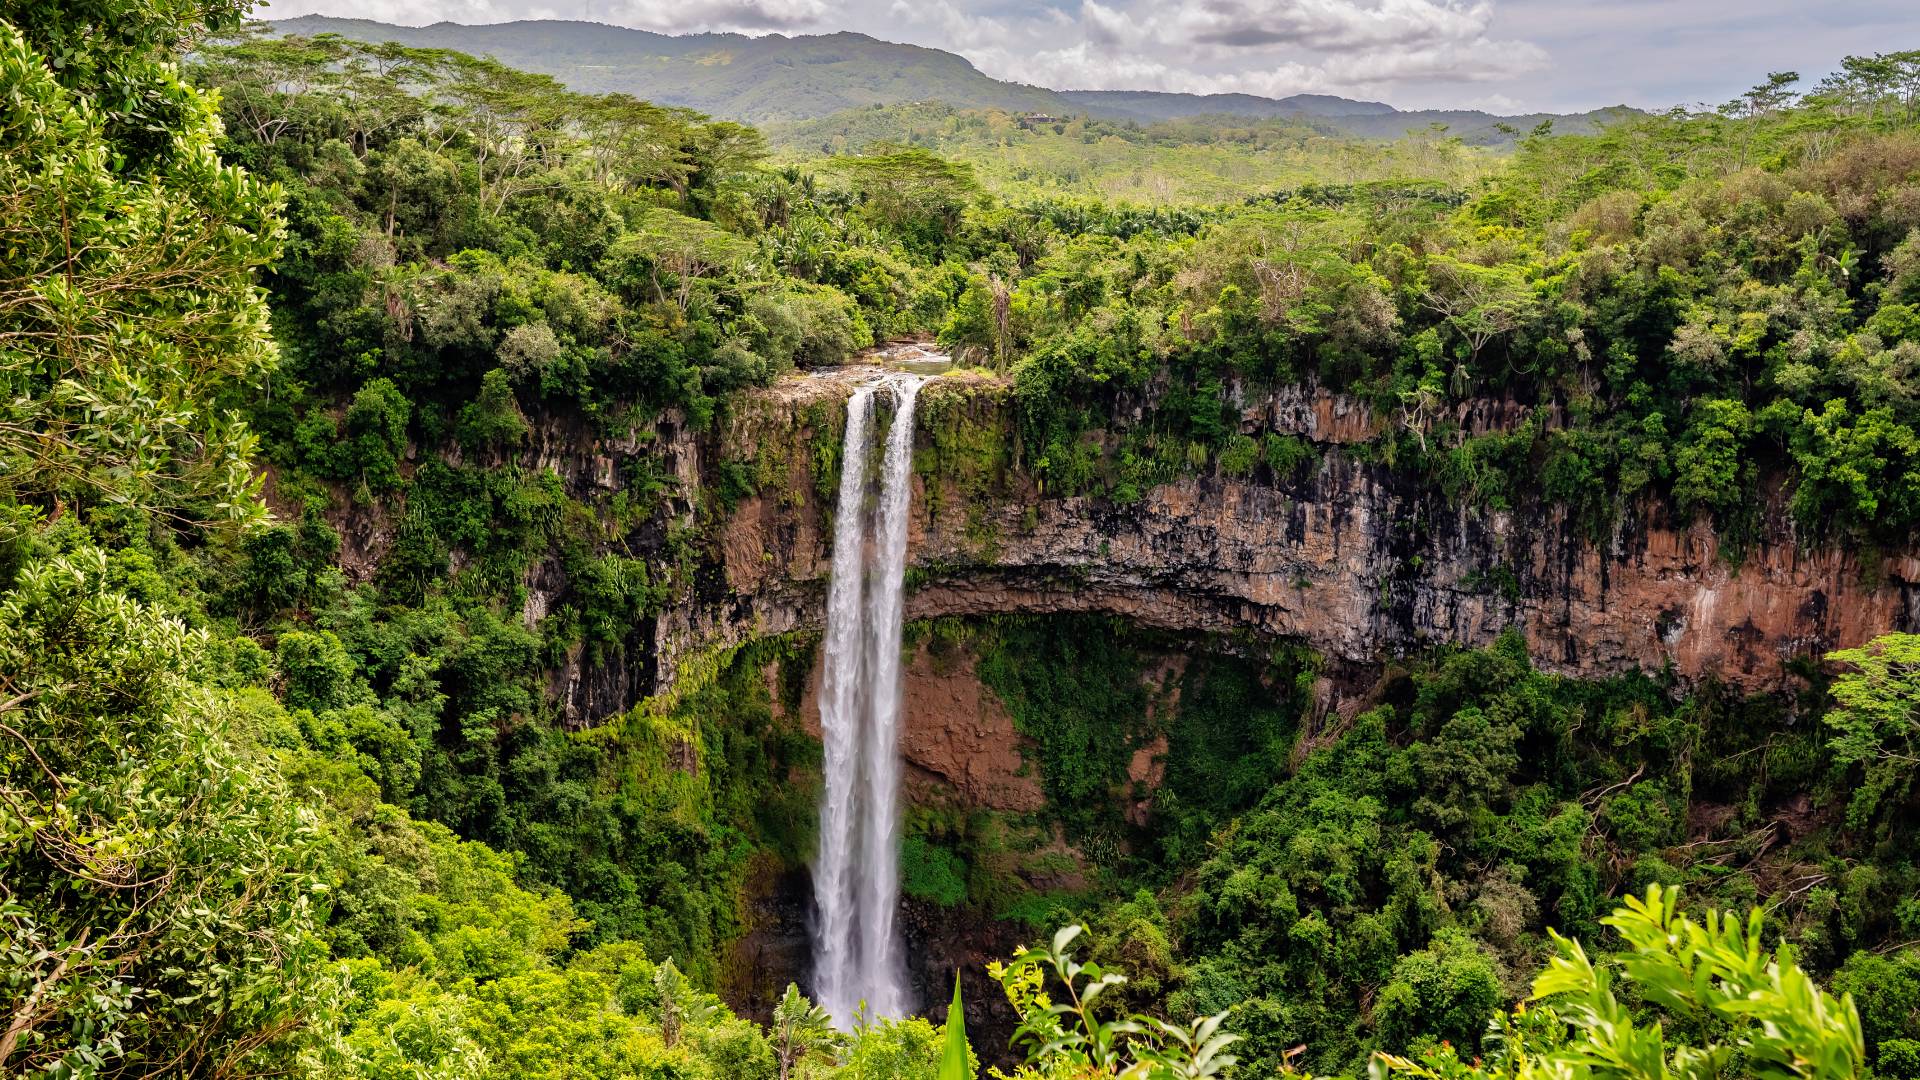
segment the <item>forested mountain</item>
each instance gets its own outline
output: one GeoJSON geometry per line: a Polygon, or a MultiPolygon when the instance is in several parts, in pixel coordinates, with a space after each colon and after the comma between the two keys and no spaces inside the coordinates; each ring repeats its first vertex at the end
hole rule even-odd
{"type": "Polygon", "coordinates": [[[1019,111],[1066,112],[1071,106],[1053,91],[991,79],[960,56],[939,50],[880,41],[855,32],[804,36],[717,34],[665,35],[595,23],[548,21],[466,26],[449,23],[414,28],[360,20],[306,16],[275,23],[282,31],[310,36],[329,32],[365,42],[394,41],[417,47],[446,48],[493,58],[519,69],[552,75],[572,89],[587,93],[626,93],[663,104],[689,107],[717,116],[756,123],[814,117],[870,104],[933,100],[1019,111]]]}
{"type": "Polygon", "coordinates": [[[1426,129],[1389,141],[1360,140],[1329,132],[1306,120],[1202,118],[1145,125],[1077,116],[1038,124],[1026,115],[996,110],[961,110],[939,102],[868,107],[816,119],[767,126],[766,133],[780,160],[802,162],[825,156],[883,153],[902,147],[925,149],[967,164],[987,190],[1016,200],[1037,194],[1129,201],[1170,208],[1210,206],[1307,184],[1346,184],[1385,181],[1437,181],[1454,190],[1464,190],[1498,164],[1494,153],[1448,133],[1426,129]]]}
{"type": "Polygon", "coordinates": [[[1380,102],[1361,101],[1325,95],[1304,94],[1275,99],[1242,94],[1189,94],[1137,91],[1068,91],[1060,92],[1078,110],[1096,118],[1149,124],[1166,121],[1229,118],[1259,120],[1285,119],[1306,122],[1323,133],[1367,139],[1394,139],[1437,126],[1473,145],[1505,145],[1545,123],[1564,134],[1588,134],[1606,124],[1622,122],[1641,112],[1622,105],[1573,114],[1542,113],[1499,115],[1479,110],[1438,109],[1400,110],[1380,102]]]}
{"type": "Polygon", "coordinates": [[[1357,160],[1279,120],[1222,129],[1073,120],[1042,134],[1002,114],[930,109],[922,141],[774,159],[756,128],[436,47],[244,32],[245,3],[91,0],[9,7],[0,18],[0,1007],[0,1073],[30,1077],[909,1079],[1122,1080],[1338,1076],[1439,1080],[1897,1080],[1920,1065],[1920,52],[1851,57],[1817,88],[1773,77],[1721,111],[1631,117],[1585,135],[1534,129],[1497,157],[1434,135],[1357,160]],[[836,526],[873,517],[898,526],[896,637],[863,636],[858,664],[900,675],[896,930],[916,1016],[829,1016],[813,1003],[808,879],[821,844],[828,610],[837,552],[860,581],[881,572],[836,526]],[[1070,192],[1073,146],[1133,146],[1144,173],[1227,138],[1355,168],[1352,179],[1259,184],[1174,205],[1070,192]],[[949,354],[949,373],[886,368],[873,346],[906,339],[949,354]],[[1052,153],[981,181],[992,147],[1032,135],[1052,153]],[[897,519],[857,484],[869,464],[895,478],[897,519]]]}
{"type": "Polygon", "coordinates": [[[1603,127],[1628,120],[1641,113],[1626,106],[1613,106],[1576,114],[1542,113],[1499,115],[1477,110],[1430,109],[1344,116],[1332,119],[1330,123],[1342,133],[1358,138],[1392,139],[1412,131],[1436,127],[1473,145],[1507,145],[1523,134],[1544,126],[1564,134],[1590,134],[1603,127]]]}
{"type": "MultiPolygon", "coordinates": [[[[440,23],[421,28],[312,15],[275,22],[283,32],[309,36],[330,33],[365,42],[393,41],[417,47],[446,48],[496,59],[515,68],[552,75],[573,90],[591,93],[617,92],[756,124],[812,119],[871,105],[939,102],[958,108],[1152,122],[1204,116],[1318,119],[1327,131],[1388,140],[1435,123],[1449,124],[1471,143],[1486,144],[1511,141],[1496,125],[1529,130],[1550,117],[1546,114],[1506,117],[1468,111],[1400,112],[1387,105],[1323,95],[1297,95],[1286,98],[1118,91],[1056,91],[993,79],[959,56],[936,49],[880,41],[858,33],[801,36],[720,34],[668,35],[585,22],[525,21],[483,25],[440,23]]],[[[1584,132],[1619,112],[1605,110],[1552,119],[1568,133],[1584,132]]]]}

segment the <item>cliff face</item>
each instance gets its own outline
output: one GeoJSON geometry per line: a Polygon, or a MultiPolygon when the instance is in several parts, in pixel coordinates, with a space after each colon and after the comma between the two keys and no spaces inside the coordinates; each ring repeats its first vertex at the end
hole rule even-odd
{"type": "MultiPolygon", "coordinates": [[[[1721,540],[1707,523],[1679,523],[1657,502],[1638,503],[1598,544],[1558,514],[1535,515],[1456,505],[1387,468],[1329,451],[1300,477],[1190,475],[1147,490],[1134,502],[1043,494],[1011,458],[1014,410],[1004,385],[977,376],[949,376],[923,390],[910,549],[909,618],[1006,612],[1104,612],[1171,630],[1253,634],[1301,639],[1339,666],[1358,671],[1398,654],[1439,644],[1483,645],[1518,627],[1542,668],[1580,677],[1669,668],[1684,682],[1718,678],[1756,691],[1784,685],[1786,661],[1920,624],[1920,554],[1910,549],[1871,561],[1837,548],[1804,549],[1783,506],[1763,509],[1757,541],[1736,565],[1721,555],[1721,540]]],[[[842,404],[858,373],[792,378],[743,409],[718,443],[680,445],[676,459],[691,479],[709,471],[714,454],[774,462],[770,480],[720,521],[707,578],[716,587],[650,626],[648,689],[670,688],[682,659],[761,635],[819,628],[830,540],[806,447],[837,446],[842,404]]],[[[1326,450],[1371,437],[1377,423],[1361,403],[1296,387],[1244,402],[1243,431],[1298,434],[1326,450]]],[[[1469,431],[1512,426],[1520,410],[1499,402],[1480,402],[1460,414],[1469,431]]]]}
{"type": "MultiPolygon", "coordinates": [[[[1099,611],[1167,630],[1296,638],[1325,655],[1334,674],[1324,706],[1386,658],[1439,644],[1482,645],[1517,627],[1541,668],[1580,677],[1669,669],[1685,683],[1717,678],[1755,691],[1785,686],[1787,661],[1920,625],[1920,546],[1867,558],[1844,548],[1803,546],[1781,499],[1760,509],[1755,541],[1736,562],[1722,556],[1721,539],[1706,522],[1683,523],[1655,500],[1638,501],[1599,543],[1557,512],[1493,511],[1449,500],[1414,479],[1340,450],[1376,435],[1380,423],[1360,401],[1293,386],[1243,400],[1242,431],[1297,435],[1320,450],[1316,465],[1276,478],[1264,466],[1239,479],[1210,469],[1143,490],[1134,502],[1040,491],[1018,458],[1014,405],[1006,384],[972,373],[936,378],[920,395],[907,617],[1099,611]]],[[[698,434],[670,415],[641,436],[609,441],[579,422],[537,417],[524,465],[556,472],[575,496],[591,503],[611,498],[640,460],[675,489],[663,510],[624,539],[629,550],[690,561],[691,584],[664,612],[637,625],[622,654],[597,662],[578,652],[550,674],[550,689],[573,725],[591,726],[677,684],[727,648],[765,635],[820,629],[830,559],[830,507],[847,395],[877,369],[856,367],[792,376],[741,401],[722,431],[698,434]],[[715,494],[725,471],[749,481],[729,504],[715,494]]],[[[366,578],[392,540],[393,516],[376,508],[340,519],[348,575],[366,578]]],[[[568,588],[564,573],[549,559],[528,574],[525,619],[537,621],[568,588]]],[[[1468,432],[1513,428],[1526,418],[1523,408],[1491,399],[1464,406],[1456,418],[1468,432]]],[[[1138,414],[1116,417],[1116,428],[1144,422],[1138,414]]]]}

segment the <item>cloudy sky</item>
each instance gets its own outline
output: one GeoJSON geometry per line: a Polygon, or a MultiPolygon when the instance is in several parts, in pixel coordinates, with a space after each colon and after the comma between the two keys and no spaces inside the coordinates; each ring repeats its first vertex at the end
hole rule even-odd
{"type": "Polygon", "coordinates": [[[1309,91],[1383,100],[1404,108],[1467,106],[1505,112],[1581,110],[1620,102],[1650,108],[1727,100],[1771,70],[1797,70],[1812,80],[1845,54],[1920,48],[1920,0],[277,0],[259,14],[280,17],[316,12],[417,25],[437,21],[488,23],[524,18],[585,19],[671,33],[713,30],[797,34],[847,30],[959,52],[989,74],[1063,89],[1145,89],[1285,95],[1309,91]]]}

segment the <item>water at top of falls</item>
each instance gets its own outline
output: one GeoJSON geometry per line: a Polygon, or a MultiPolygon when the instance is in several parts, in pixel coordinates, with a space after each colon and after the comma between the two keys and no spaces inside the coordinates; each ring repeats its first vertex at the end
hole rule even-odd
{"type": "Polygon", "coordinates": [[[914,409],[924,376],[894,372],[856,389],[849,399],[835,525],[820,703],[825,777],[814,880],[815,997],[841,1029],[850,1029],[863,1005],[868,1019],[902,1016],[912,1009],[895,921],[898,896],[900,655],[914,409]],[[868,462],[877,394],[887,392],[894,406],[880,463],[877,497],[869,511],[868,462]]]}

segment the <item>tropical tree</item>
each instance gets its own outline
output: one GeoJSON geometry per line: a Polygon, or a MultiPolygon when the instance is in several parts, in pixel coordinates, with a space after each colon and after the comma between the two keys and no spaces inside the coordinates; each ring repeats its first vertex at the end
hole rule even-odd
{"type": "Polygon", "coordinates": [[[1468,363],[1472,363],[1491,342],[1524,326],[1537,312],[1537,301],[1521,267],[1511,264],[1485,266],[1438,254],[1428,262],[1427,271],[1431,284],[1423,295],[1428,307],[1443,316],[1469,346],[1468,363]]]}
{"type": "Polygon", "coordinates": [[[817,1051],[830,1052],[838,1043],[838,1036],[825,1009],[809,1001],[800,993],[796,984],[790,982],[772,1014],[771,1038],[779,1068],[779,1080],[789,1080],[796,1065],[809,1054],[817,1051]]]}
{"type": "Polygon", "coordinates": [[[925,150],[910,148],[877,155],[835,161],[835,168],[844,174],[863,202],[863,211],[871,220],[903,236],[909,245],[934,250],[959,231],[964,211],[980,191],[971,166],[942,158],[925,150]]]}
{"type": "Polygon", "coordinates": [[[421,61],[425,52],[394,44],[366,45],[328,34],[311,38],[273,35],[268,27],[256,27],[234,38],[200,44],[190,73],[196,82],[220,88],[222,115],[230,131],[244,141],[271,148],[285,139],[341,138],[358,158],[365,159],[375,144],[400,131],[422,131],[430,115],[427,99],[409,91],[432,78],[431,68],[421,61]]]}
{"type": "Polygon", "coordinates": [[[210,22],[231,21],[244,7],[234,3],[158,5],[93,1],[15,5],[0,26],[0,497],[55,501],[135,503],[192,520],[253,520],[262,513],[248,459],[254,440],[238,417],[210,403],[221,388],[257,377],[274,363],[264,298],[253,283],[253,272],[274,257],[280,232],[272,189],[218,159],[213,145],[219,127],[211,97],[180,81],[166,51],[210,22]],[[110,36],[89,29],[113,25],[110,36]]]}
{"type": "Polygon", "coordinates": [[[1830,688],[1837,706],[1826,714],[1825,721],[1837,734],[1828,742],[1837,763],[1861,766],[1865,781],[1856,789],[1848,815],[1857,826],[1873,816],[1885,804],[1896,804],[1912,792],[1916,775],[1920,775],[1920,635],[1890,634],[1877,638],[1863,647],[1829,653],[1827,660],[1847,667],[1830,688]]]}
{"type": "Polygon", "coordinates": [[[753,253],[746,241],[706,221],[663,209],[648,210],[636,231],[621,238],[610,257],[631,278],[643,275],[656,302],[672,304],[682,315],[688,312],[703,288],[720,288],[726,271],[739,266],[753,253]]]}
{"type": "Polygon", "coordinates": [[[653,981],[658,1000],[659,1022],[662,1040],[669,1049],[675,1046],[689,1031],[710,1021],[717,1012],[717,1006],[704,994],[689,983],[672,959],[668,957],[655,968],[653,981]]]}
{"type": "Polygon", "coordinates": [[[254,1075],[289,1065],[300,1047],[295,1033],[326,1008],[328,983],[317,933],[325,887],[316,819],[287,792],[273,768],[229,729],[234,703],[197,678],[208,665],[205,636],[114,590],[107,555],[92,547],[29,564],[0,600],[0,1012],[9,1018],[0,1033],[0,1071],[10,1076],[110,1077],[254,1075]]]}
{"type": "Polygon", "coordinates": [[[584,100],[574,117],[584,130],[587,156],[601,182],[625,187],[664,186],[684,191],[696,164],[690,159],[688,130],[696,116],[685,111],[666,108],[620,93],[584,100]]]}

